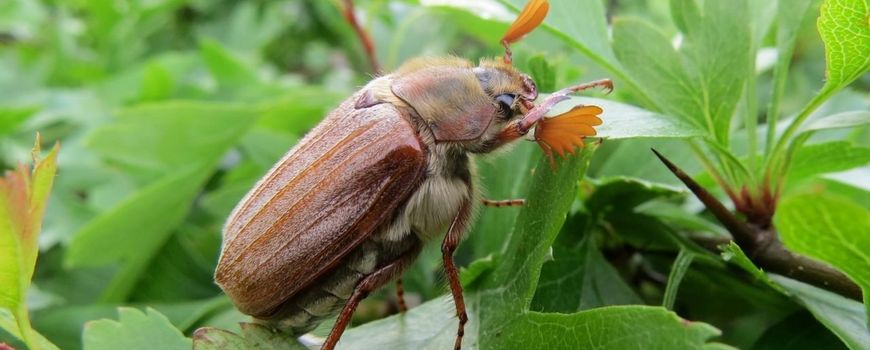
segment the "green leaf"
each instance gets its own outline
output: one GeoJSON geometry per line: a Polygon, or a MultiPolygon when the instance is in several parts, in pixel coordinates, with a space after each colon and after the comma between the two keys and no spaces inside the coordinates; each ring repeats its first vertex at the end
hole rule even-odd
{"type": "Polygon", "coordinates": [[[30,349],[43,350],[55,350],[59,349],[57,346],[43,336],[43,335],[28,327],[27,330],[29,343],[25,343],[22,336],[21,331],[16,321],[16,317],[8,310],[4,308],[0,308],[0,344],[12,345],[13,349],[24,350],[30,349]]]}
{"type": "Polygon", "coordinates": [[[765,331],[764,335],[754,344],[751,350],[815,350],[819,349],[836,350],[847,349],[839,339],[816,320],[808,312],[797,312],[765,331]]]}
{"type": "Polygon", "coordinates": [[[600,350],[665,349],[734,349],[726,345],[706,342],[711,338],[719,335],[719,331],[707,324],[683,320],[674,314],[657,307],[639,306],[612,306],[570,314],[556,314],[529,312],[496,331],[493,335],[498,335],[492,343],[488,343],[482,348],[507,349],[573,349],[577,350],[590,349],[600,350]]]}
{"type": "Polygon", "coordinates": [[[850,142],[842,141],[835,141],[826,143],[809,145],[801,148],[796,152],[792,161],[791,166],[787,174],[789,183],[795,183],[820,174],[828,173],[847,170],[865,165],[870,163],[870,148],[854,146],[850,142]]]}
{"type": "Polygon", "coordinates": [[[216,41],[209,39],[203,39],[200,43],[200,52],[212,75],[217,81],[219,86],[224,89],[232,89],[249,85],[258,84],[259,81],[254,70],[216,41]]]}
{"type": "Polygon", "coordinates": [[[105,301],[123,301],[130,292],[153,256],[156,254],[185,216],[191,204],[211,172],[211,166],[195,164],[183,168],[144,188],[133,194],[111,210],[100,215],[76,233],[70,244],[65,261],[71,267],[99,266],[112,263],[121,263],[123,267],[116,275],[112,283],[105,291],[101,299],[105,301]]]}
{"type": "Polygon", "coordinates": [[[154,309],[148,308],[143,312],[136,309],[123,307],[118,309],[118,321],[104,319],[90,322],[85,325],[83,332],[83,342],[85,350],[113,350],[120,349],[135,350],[139,349],[186,350],[191,349],[192,342],[170,323],[168,319],[154,309]]]}
{"type": "Polygon", "coordinates": [[[777,123],[780,113],[780,102],[785,91],[789,68],[793,57],[794,48],[797,41],[800,26],[812,7],[813,0],[797,0],[795,1],[777,1],[777,27],[776,36],[777,59],[774,70],[773,86],[770,101],[767,112],[768,119],[767,124],[766,153],[773,146],[777,128],[777,123]]]}
{"type": "Polygon", "coordinates": [[[140,95],[140,99],[144,101],[152,101],[166,99],[171,95],[174,84],[173,77],[170,71],[162,66],[159,62],[153,62],[146,65],[143,71],[140,95]]]}
{"type": "Polygon", "coordinates": [[[594,215],[607,215],[611,213],[621,214],[634,212],[634,208],[646,202],[656,198],[673,198],[685,193],[683,190],[665,185],[650,182],[634,178],[620,176],[604,179],[598,182],[595,189],[592,193],[586,200],[585,204],[587,211],[594,215]]]}
{"type": "Polygon", "coordinates": [[[870,24],[868,24],[868,3],[864,0],[826,0],[821,7],[821,13],[817,24],[820,35],[825,45],[826,66],[826,82],[820,94],[824,95],[826,91],[838,91],[865,73],[870,67],[870,24]]]}
{"type": "Polygon", "coordinates": [[[645,21],[631,18],[616,18],[613,24],[613,45],[616,56],[628,72],[655,102],[658,109],[695,126],[709,130],[709,126],[698,118],[704,115],[699,113],[702,107],[696,96],[700,88],[698,82],[694,81],[685,66],[684,60],[673,47],[669,39],[657,28],[645,21]]]}
{"type": "Polygon", "coordinates": [[[597,137],[610,139],[645,138],[687,138],[704,135],[704,130],[690,123],[671,116],[648,111],[631,105],[603,99],[586,97],[572,97],[555,108],[550,114],[555,115],[564,112],[577,105],[597,105],[605,111],[600,116],[604,124],[596,127],[597,137]]]}
{"type": "Polygon", "coordinates": [[[527,64],[529,72],[528,72],[535,82],[539,91],[556,91],[556,78],[555,67],[541,54],[530,57],[527,64]]]}
{"type": "Polygon", "coordinates": [[[194,162],[204,162],[215,161],[224,154],[231,145],[249,129],[259,115],[252,107],[241,105],[179,101],[166,102],[140,105],[122,110],[117,116],[117,121],[96,128],[89,136],[86,143],[89,148],[107,159],[127,166],[156,178],[189,165],[194,162]]]}
{"type": "Polygon", "coordinates": [[[241,323],[241,334],[236,334],[225,330],[209,327],[200,328],[194,334],[193,340],[194,344],[193,348],[199,350],[244,350],[251,349],[274,350],[303,350],[307,349],[293,337],[278,333],[261,325],[250,323],[241,323]]]}
{"type": "Polygon", "coordinates": [[[54,180],[57,169],[56,161],[59,150],[58,143],[44,159],[39,158],[41,138],[37,135],[35,145],[32,151],[33,157],[32,170],[26,169],[22,162],[16,170],[7,172],[5,176],[0,178],[0,287],[0,309],[10,310],[15,319],[23,341],[31,347],[37,346],[31,329],[26,300],[27,293],[34,271],[38,252],[38,236],[41,231],[43,216],[54,180]]]}
{"type": "Polygon", "coordinates": [[[787,290],[802,304],[823,324],[845,343],[851,350],[859,350],[870,349],[870,330],[867,326],[867,312],[861,303],[813,286],[778,275],[771,275],[770,278],[787,290]]]}
{"type": "MultiPolygon", "coordinates": [[[[449,296],[442,296],[410,309],[408,312],[364,324],[364,325],[347,330],[339,342],[339,349],[347,350],[388,349],[410,349],[431,350],[450,349],[454,344],[458,322],[455,316],[455,312],[452,300],[449,296]]],[[[463,340],[463,349],[479,349],[478,333],[478,312],[477,299],[476,295],[466,298],[469,320],[465,327],[465,336],[463,340]]]]}
{"type": "Polygon", "coordinates": [[[784,198],[780,203],[774,218],[774,223],[785,245],[794,251],[829,263],[846,274],[862,288],[865,301],[870,297],[870,255],[870,211],[848,200],[826,194],[805,194],[784,198]]]}
{"type": "Polygon", "coordinates": [[[848,128],[870,124],[870,111],[852,111],[848,112],[843,112],[817,119],[804,126],[802,131],[809,131],[842,128],[848,128]]]}
{"type": "Polygon", "coordinates": [[[4,135],[15,131],[18,126],[37,112],[40,109],[36,107],[20,107],[16,108],[4,107],[0,107],[0,135],[4,135]]]}
{"type": "Polygon", "coordinates": [[[482,283],[481,309],[488,312],[481,317],[482,339],[487,338],[499,328],[499,324],[507,323],[516,314],[528,308],[534,294],[542,266],[547,258],[551,246],[561,228],[576,194],[577,179],[584,173],[593,149],[588,146],[579,156],[571,157],[557,165],[556,171],[550,170],[543,158],[535,166],[536,171],[526,192],[528,196],[516,221],[515,228],[502,255],[511,259],[504,259],[482,283]]]}
{"type": "Polygon", "coordinates": [[[746,1],[705,1],[703,8],[698,8],[695,0],[673,0],[674,15],[685,36],[679,52],[674,49],[669,39],[651,25],[641,21],[630,19],[619,19],[613,22],[613,43],[617,58],[655,102],[662,111],[704,127],[721,144],[728,145],[731,120],[742,94],[744,83],[748,75],[751,55],[750,38],[750,28],[746,21],[749,15],[746,1]]]}
{"type": "MultiPolygon", "coordinates": [[[[517,145],[507,154],[498,154],[488,157],[481,157],[476,159],[479,182],[486,185],[481,191],[485,198],[498,200],[524,198],[528,195],[526,191],[529,179],[534,175],[534,167],[541,155],[537,145],[530,142],[524,142],[517,145]]],[[[480,214],[467,235],[468,239],[461,245],[460,249],[470,248],[476,257],[482,257],[502,251],[513,229],[516,218],[522,208],[515,207],[495,208],[485,207],[480,209],[480,214]]]]}
{"type": "MultiPolygon", "coordinates": [[[[606,260],[589,234],[578,240],[579,233],[583,231],[583,226],[566,224],[553,246],[553,260],[545,263],[542,268],[541,275],[530,309],[534,311],[568,313],[612,305],[644,304],[644,303],[622,278],[617,270],[606,260]]],[[[581,219],[578,224],[586,224],[581,219]]]]}

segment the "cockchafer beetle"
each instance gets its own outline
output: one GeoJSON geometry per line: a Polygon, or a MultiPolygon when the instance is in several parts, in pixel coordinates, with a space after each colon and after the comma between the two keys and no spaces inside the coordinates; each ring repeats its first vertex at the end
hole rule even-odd
{"type": "MultiPolygon", "coordinates": [[[[478,66],[457,57],[412,59],[392,73],[374,79],[341,104],[299,142],[254,187],[237,206],[224,226],[224,240],[215,279],[240,311],[279,331],[300,335],[312,330],[320,321],[338,314],[337,321],[322,348],[333,350],[359,302],[370,293],[400,275],[416,258],[423,245],[446,233],[442,241],[444,268],[459,319],[455,349],[460,349],[467,315],[453,254],[467,228],[478,197],[468,154],[485,154],[525,136],[535,126],[535,139],[552,161],[553,153],[564,155],[583,145],[582,137],[596,135],[593,126],[601,124],[598,106],[578,106],[559,116],[545,119],[544,114],[570,93],[597,86],[613,89],[608,79],[566,88],[553,94],[536,107],[533,102],[539,94],[533,79],[512,67],[510,45],[542,23],[550,5],[544,0],[531,0],[504,36],[505,58],[481,61],[478,66]]],[[[496,206],[517,201],[489,201],[496,206]]]]}

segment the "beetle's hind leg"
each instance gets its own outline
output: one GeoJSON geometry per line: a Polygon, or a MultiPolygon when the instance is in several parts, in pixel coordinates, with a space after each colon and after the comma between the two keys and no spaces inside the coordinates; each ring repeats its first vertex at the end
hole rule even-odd
{"type": "Polygon", "coordinates": [[[416,258],[419,254],[422,246],[418,243],[413,246],[407,251],[395,260],[381,267],[364,278],[356,285],[352,294],[341,311],[329,335],[320,350],[333,350],[349,323],[354,312],[361,300],[367,297],[369,294],[390,281],[406,269],[416,258]]]}

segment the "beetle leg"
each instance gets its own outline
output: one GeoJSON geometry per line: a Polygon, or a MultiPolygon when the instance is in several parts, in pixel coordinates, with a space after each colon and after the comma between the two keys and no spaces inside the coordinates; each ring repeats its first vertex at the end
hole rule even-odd
{"type": "Polygon", "coordinates": [[[466,200],[461,206],[458,213],[454,218],[446,235],[442,244],[442,252],[445,271],[450,287],[454,302],[459,323],[454,349],[460,350],[464,331],[464,326],[468,320],[458,271],[454,263],[453,254],[459,243],[463,234],[466,230],[471,213],[472,208],[470,200],[466,200]]]}
{"type": "Polygon", "coordinates": [[[323,350],[333,350],[350,321],[353,314],[359,303],[371,293],[394,278],[407,268],[416,258],[420,252],[421,247],[418,243],[395,260],[363,278],[356,286],[353,293],[341,311],[329,335],[321,348],[323,350]]]}
{"type": "Polygon", "coordinates": [[[404,298],[404,291],[403,282],[401,276],[395,282],[396,286],[396,290],[397,302],[400,313],[407,312],[408,308],[404,298]]]}
{"type": "Polygon", "coordinates": [[[482,199],[482,203],[486,206],[491,207],[507,207],[522,206],[526,203],[524,199],[516,199],[498,200],[482,199]]]}
{"type": "Polygon", "coordinates": [[[494,142],[488,150],[491,151],[496,149],[507,144],[524,136],[525,133],[519,133],[519,121],[509,124],[496,135],[494,142]]]}

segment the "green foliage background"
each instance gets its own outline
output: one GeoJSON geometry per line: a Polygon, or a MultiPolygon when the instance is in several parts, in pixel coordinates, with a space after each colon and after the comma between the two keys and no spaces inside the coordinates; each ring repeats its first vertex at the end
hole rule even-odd
{"type": "MultiPolygon", "coordinates": [[[[787,248],[834,265],[862,287],[866,301],[870,284],[870,50],[867,0],[553,0],[546,23],[514,47],[515,63],[548,92],[573,83],[609,77],[617,84],[613,95],[572,98],[573,103],[599,104],[606,111],[598,134],[605,139],[550,170],[534,144],[525,142],[504,153],[476,161],[487,198],[527,198],[524,208],[483,209],[457,256],[470,310],[465,347],[492,349],[870,349],[866,305],[822,289],[758,269],[722,228],[649,151],[656,148],[729,203],[721,188],[746,189],[754,196],[771,186],[780,188],[781,200],[773,222],[787,248]]],[[[299,348],[293,341],[248,324],[212,281],[223,221],[245,192],[327,112],[373,76],[361,46],[341,12],[341,1],[69,0],[4,0],[0,5],[0,165],[9,170],[28,157],[37,131],[46,147],[59,140],[58,168],[38,242],[28,245],[5,220],[0,227],[0,340],[18,349],[174,349],[299,348]],[[25,276],[13,256],[35,254],[39,256],[30,286],[25,276]]],[[[414,56],[455,54],[472,60],[502,55],[498,40],[526,1],[357,0],[357,13],[373,36],[379,60],[387,72],[414,56]]],[[[398,316],[391,287],[364,301],[339,348],[444,349],[452,347],[456,321],[443,281],[438,244],[431,245],[404,278],[414,309],[398,316]]],[[[34,194],[52,188],[36,181],[34,194]]],[[[327,334],[329,321],[314,333],[327,334]]],[[[12,211],[0,205],[0,218],[12,211]]]]}

